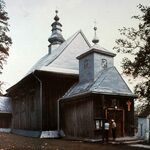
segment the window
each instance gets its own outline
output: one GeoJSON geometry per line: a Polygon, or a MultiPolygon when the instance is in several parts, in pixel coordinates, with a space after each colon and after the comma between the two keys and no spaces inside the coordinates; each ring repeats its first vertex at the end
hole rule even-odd
{"type": "Polygon", "coordinates": [[[102,129],[103,125],[103,123],[102,119],[98,118],[96,118],[95,121],[95,130],[99,130],[102,129]]]}
{"type": "Polygon", "coordinates": [[[97,130],[100,129],[100,120],[96,120],[95,124],[96,122],[96,128],[97,130]]]}

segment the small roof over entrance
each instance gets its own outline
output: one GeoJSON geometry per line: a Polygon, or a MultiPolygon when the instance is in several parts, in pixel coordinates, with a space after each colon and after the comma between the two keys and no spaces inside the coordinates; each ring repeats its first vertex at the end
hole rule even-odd
{"type": "Polygon", "coordinates": [[[115,67],[113,65],[113,67],[105,69],[106,70],[101,71],[95,80],[90,82],[80,82],[76,84],[64,95],[63,99],[72,97],[80,95],[87,93],[94,93],[114,95],[127,96],[136,97],[136,95],[134,95],[125,82],[115,67]]]}

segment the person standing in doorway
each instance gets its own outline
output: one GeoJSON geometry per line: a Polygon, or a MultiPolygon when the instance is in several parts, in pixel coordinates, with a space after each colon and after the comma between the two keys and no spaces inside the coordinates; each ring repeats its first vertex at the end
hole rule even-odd
{"type": "Polygon", "coordinates": [[[106,143],[108,143],[109,138],[108,137],[109,133],[109,129],[110,125],[108,120],[106,120],[104,124],[104,128],[103,141],[104,142],[106,138],[106,143]]]}
{"type": "Polygon", "coordinates": [[[116,121],[115,123],[114,119],[112,119],[112,136],[114,141],[116,138],[116,121]]]}

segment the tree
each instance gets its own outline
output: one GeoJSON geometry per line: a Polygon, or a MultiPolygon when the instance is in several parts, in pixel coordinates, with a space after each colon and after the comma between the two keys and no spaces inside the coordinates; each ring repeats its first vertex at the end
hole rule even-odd
{"type": "Polygon", "coordinates": [[[124,73],[133,77],[133,78],[138,80],[138,82],[136,86],[135,87],[135,92],[139,97],[139,101],[141,101],[144,106],[150,105],[150,7],[144,6],[140,4],[139,3],[138,7],[140,11],[140,15],[134,16],[131,18],[136,19],[137,19],[139,23],[137,29],[132,27],[130,28],[123,27],[122,29],[119,29],[121,36],[121,38],[116,40],[116,46],[113,48],[119,52],[120,52],[124,54],[132,55],[134,57],[126,57],[122,60],[122,64],[123,72],[124,73]]]}
{"type": "MultiPolygon", "coordinates": [[[[9,19],[8,14],[5,10],[5,6],[6,8],[5,2],[2,0],[0,0],[0,73],[2,73],[3,65],[5,61],[6,63],[7,58],[9,55],[9,49],[12,43],[12,42],[11,38],[6,34],[9,32],[9,28],[8,28],[9,26],[8,21],[9,19]]],[[[0,95],[2,91],[1,90],[1,86],[3,83],[4,82],[0,81],[0,95]]]]}

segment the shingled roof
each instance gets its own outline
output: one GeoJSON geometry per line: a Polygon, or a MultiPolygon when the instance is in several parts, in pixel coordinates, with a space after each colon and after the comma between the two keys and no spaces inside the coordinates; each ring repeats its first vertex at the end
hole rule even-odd
{"type": "Polygon", "coordinates": [[[69,38],[65,41],[57,48],[51,53],[49,53],[42,57],[27,73],[21,80],[7,90],[7,92],[8,92],[13,89],[29,76],[36,71],[41,71],[63,74],[74,75],[78,75],[79,73],[79,66],[78,61],[76,58],[78,55],[83,53],[87,51],[91,46],[90,44],[81,30],[80,30],[74,34],[69,38]]]}
{"type": "Polygon", "coordinates": [[[88,41],[81,30],[77,32],[67,40],[60,45],[53,53],[49,54],[47,54],[38,61],[31,69],[27,74],[29,74],[34,71],[37,70],[54,72],[65,73],[65,72],[77,74],[79,69],[78,61],[76,58],[76,57],[85,52],[89,49],[90,45],[88,41]]]}
{"type": "Polygon", "coordinates": [[[76,84],[64,95],[63,99],[77,96],[82,95],[88,93],[95,93],[104,94],[115,95],[128,96],[135,97],[137,96],[133,94],[123,79],[115,67],[114,66],[109,68],[108,68],[100,72],[96,79],[94,81],[81,83],[80,82],[76,84]]]}

